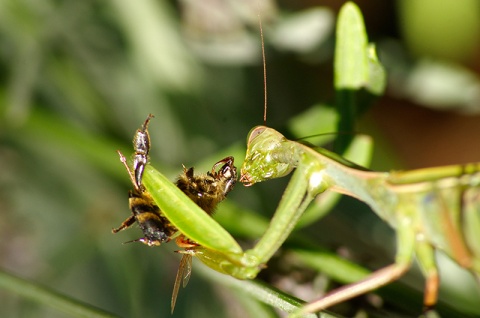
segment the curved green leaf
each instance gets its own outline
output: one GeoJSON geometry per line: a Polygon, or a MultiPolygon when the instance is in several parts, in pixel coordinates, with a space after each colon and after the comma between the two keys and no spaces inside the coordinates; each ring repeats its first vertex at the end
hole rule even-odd
{"type": "Polygon", "coordinates": [[[150,165],[147,165],[143,177],[143,183],[162,212],[179,231],[202,246],[219,252],[239,254],[242,253],[242,249],[229,233],[212,218],[190,199],[167,178],[150,165]]]}
{"type": "Polygon", "coordinates": [[[344,89],[360,89],[368,80],[368,60],[366,48],[368,40],[361,12],[357,6],[350,1],[341,8],[338,18],[336,37],[335,62],[334,68],[335,70],[335,87],[337,90],[344,89]]]}

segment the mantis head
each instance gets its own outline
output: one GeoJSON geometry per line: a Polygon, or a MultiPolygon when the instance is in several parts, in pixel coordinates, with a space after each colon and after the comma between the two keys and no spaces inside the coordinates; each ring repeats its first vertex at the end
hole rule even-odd
{"type": "Polygon", "coordinates": [[[247,151],[245,160],[241,169],[241,175],[240,180],[246,186],[250,186],[255,183],[271,179],[285,176],[292,171],[294,167],[293,163],[298,160],[295,158],[296,154],[295,150],[285,137],[273,129],[263,126],[257,126],[251,130],[247,138],[247,151]]]}

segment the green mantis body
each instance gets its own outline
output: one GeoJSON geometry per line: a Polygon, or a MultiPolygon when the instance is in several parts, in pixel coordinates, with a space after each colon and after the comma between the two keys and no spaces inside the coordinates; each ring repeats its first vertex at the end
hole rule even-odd
{"type": "Polygon", "coordinates": [[[302,312],[317,311],[384,285],[398,278],[408,270],[415,253],[426,277],[426,282],[424,303],[428,308],[436,303],[439,279],[434,257],[434,249],[441,249],[459,264],[475,273],[480,273],[478,241],[475,236],[479,229],[480,164],[476,163],[466,165],[424,169],[405,172],[393,172],[389,173],[368,171],[344,160],[332,153],[320,148],[315,149],[287,139],[271,128],[260,126],[251,131],[248,140],[248,150],[242,169],[242,181],[249,185],[270,179],[284,176],[296,168],[291,182],[304,183],[298,187],[304,188],[303,204],[325,190],[331,190],[352,196],[367,203],[378,215],[396,229],[398,250],[395,263],[374,273],[363,281],[345,287],[303,308],[302,312]]]}

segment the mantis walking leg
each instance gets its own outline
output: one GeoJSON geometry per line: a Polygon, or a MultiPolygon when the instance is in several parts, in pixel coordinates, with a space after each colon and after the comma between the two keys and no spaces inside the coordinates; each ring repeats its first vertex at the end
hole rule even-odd
{"type": "Polygon", "coordinates": [[[298,317],[307,313],[320,311],[331,306],[366,293],[383,286],[396,280],[406,273],[410,267],[413,257],[413,253],[415,246],[415,234],[412,230],[412,222],[407,216],[398,224],[397,231],[397,246],[398,248],[395,263],[379,270],[373,273],[368,277],[361,281],[342,287],[303,307],[298,311],[291,315],[291,317],[298,317]]]}

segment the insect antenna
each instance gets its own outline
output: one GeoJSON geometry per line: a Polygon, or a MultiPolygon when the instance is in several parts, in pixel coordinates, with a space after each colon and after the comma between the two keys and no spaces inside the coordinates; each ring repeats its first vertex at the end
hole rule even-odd
{"type": "Polygon", "coordinates": [[[126,244],[138,242],[143,242],[142,238],[138,238],[140,239],[136,239],[124,242],[121,244],[126,244]]]}
{"type": "Polygon", "coordinates": [[[317,137],[336,136],[340,135],[355,136],[362,135],[362,133],[358,132],[357,132],[337,131],[335,132],[328,132],[315,134],[309,135],[294,139],[295,141],[299,141],[300,142],[309,139],[317,137]]]}
{"type": "Polygon", "coordinates": [[[262,22],[260,13],[258,13],[258,17],[260,33],[261,43],[262,60],[263,66],[263,72],[264,92],[264,114],[263,118],[264,124],[266,127],[267,107],[267,73],[266,64],[265,49],[262,22]]]}
{"type": "Polygon", "coordinates": [[[139,192],[141,192],[141,188],[137,181],[135,177],[135,173],[132,171],[128,165],[126,157],[118,150],[117,151],[117,152],[120,158],[121,163],[123,164],[127,171],[129,175],[131,181],[134,186],[136,191],[139,192]]]}

